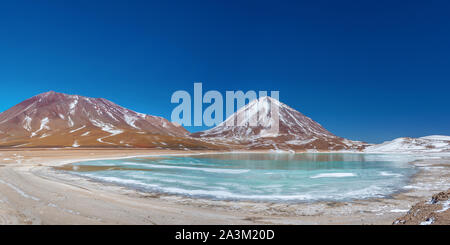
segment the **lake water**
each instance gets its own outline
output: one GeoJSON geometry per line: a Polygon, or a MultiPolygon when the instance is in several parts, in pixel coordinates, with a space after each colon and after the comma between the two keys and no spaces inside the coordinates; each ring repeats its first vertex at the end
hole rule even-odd
{"type": "Polygon", "coordinates": [[[371,154],[325,154],[319,153],[297,154],[261,153],[229,153],[182,156],[164,156],[115,160],[102,160],[81,162],[73,164],[75,169],[72,173],[96,180],[112,183],[150,192],[157,192],[195,197],[228,200],[279,201],[286,201],[290,202],[326,200],[331,201],[346,201],[354,199],[385,197],[400,190],[407,184],[409,179],[416,171],[412,165],[407,163],[413,160],[411,156],[401,155],[371,154]]]}

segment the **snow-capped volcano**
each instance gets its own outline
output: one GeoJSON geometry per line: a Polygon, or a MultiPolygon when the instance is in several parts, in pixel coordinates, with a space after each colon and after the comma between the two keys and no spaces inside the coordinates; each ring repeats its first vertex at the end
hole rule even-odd
{"type": "Polygon", "coordinates": [[[450,153],[450,136],[435,135],[416,138],[412,138],[404,137],[395,139],[391,141],[387,141],[381,144],[373,145],[366,148],[364,152],[385,153],[450,153]]]}
{"type": "Polygon", "coordinates": [[[348,149],[359,149],[364,144],[361,142],[350,141],[334,135],[319,124],[298,111],[271,97],[266,96],[255,100],[240,109],[221,124],[209,130],[192,134],[193,137],[206,138],[210,138],[219,141],[229,141],[247,145],[251,148],[299,149],[335,150],[348,149]]]}
{"type": "Polygon", "coordinates": [[[75,95],[71,95],[53,92],[47,92],[33,97],[19,104],[0,114],[0,146],[24,146],[28,147],[39,146],[48,147],[52,146],[81,147],[85,146],[92,147],[102,147],[106,146],[113,147],[163,147],[168,145],[177,138],[181,138],[178,145],[185,147],[182,142],[188,133],[183,127],[174,124],[163,118],[134,112],[105,99],[97,98],[91,98],[75,95]]]}

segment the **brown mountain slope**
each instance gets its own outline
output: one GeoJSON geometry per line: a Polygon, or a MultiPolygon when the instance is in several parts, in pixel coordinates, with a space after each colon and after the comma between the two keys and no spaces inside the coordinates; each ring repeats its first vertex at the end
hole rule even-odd
{"type": "Polygon", "coordinates": [[[186,138],[188,132],[182,126],[176,125],[163,118],[134,112],[105,99],[84,97],[53,92],[48,92],[33,97],[19,104],[0,114],[0,147],[151,147],[185,149],[213,147],[209,144],[186,138]]]}

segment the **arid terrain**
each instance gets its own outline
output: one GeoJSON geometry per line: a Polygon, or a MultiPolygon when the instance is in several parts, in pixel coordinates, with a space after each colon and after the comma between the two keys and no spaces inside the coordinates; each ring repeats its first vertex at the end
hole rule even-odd
{"type": "MultiPolygon", "coordinates": [[[[450,188],[450,159],[432,158],[411,163],[422,169],[411,182],[408,190],[389,198],[365,200],[357,200],[349,202],[283,203],[217,201],[141,192],[114,185],[90,181],[55,169],[55,167],[82,160],[95,159],[123,158],[127,157],[176,154],[186,154],[186,151],[131,149],[19,149],[15,150],[0,150],[0,224],[7,224],[392,224],[395,219],[405,214],[416,203],[430,200],[433,194],[450,188]]],[[[192,154],[205,154],[209,151],[188,151],[192,154]]]]}
{"type": "Polygon", "coordinates": [[[448,209],[432,215],[426,210],[436,211],[448,201],[447,195],[439,195],[430,210],[427,203],[433,194],[448,190],[450,186],[450,137],[438,135],[416,138],[400,138],[377,145],[347,139],[334,135],[312,119],[275,99],[264,97],[253,101],[241,108],[223,123],[209,130],[192,134],[181,126],[164,118],[135,112],[104,99],[58,93],[50,91],[30,98],[0,114],[0,224],[390,224],[401,215],[407,215],[396,223],[412,224],[424,222],[440,224],[447,222],[448,209]],[[216,201],[153,193],[147,193],[115,185],[92,181],[69,173],[64,169],[71,168],[68,164],[83,160],[106,159],[176,154],[204,154],[231,151],[242,151],[282,153],[309,152],[326,152],[420,154],[424,159],[411,163],[421,170],[411,181],[404,191],[389,198],[351,201],[347,202],[279,203],[239,201],[216,201]],[[279,130],[273,133],[270,129],[279,120],[279,130]],[[235,126],[228,126],[229,121],[235,121],[235,126]],[[273,117],[274,110],[280,113],[273,117]],[[411,212],[406,213],[416,203],[411,212]]]}

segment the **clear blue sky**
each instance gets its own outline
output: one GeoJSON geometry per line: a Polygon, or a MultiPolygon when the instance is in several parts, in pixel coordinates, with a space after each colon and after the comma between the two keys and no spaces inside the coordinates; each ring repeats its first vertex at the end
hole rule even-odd
{"type": "MultiPolygon", "coordinates": [[[[174,91],[182,89],[193,91],[193,82],[203,82],[204,90],[279,90],[281,101],[309,116],[337,135],[352,139],[379,142],[403,136],[416,137],[433,134],[450,134],[450,1],[310,1],[303,3],[299,1],[112,1],[29,1],[2,1],[0,9],[0,112],[5,110],[31,96],[49,90],[95,97],[103,97],[136,111],[169,118],[174,105],[170,103],[170,96],[174,91]]],[[[188,128],[193,132],[203,128],[188,128]]]]}

